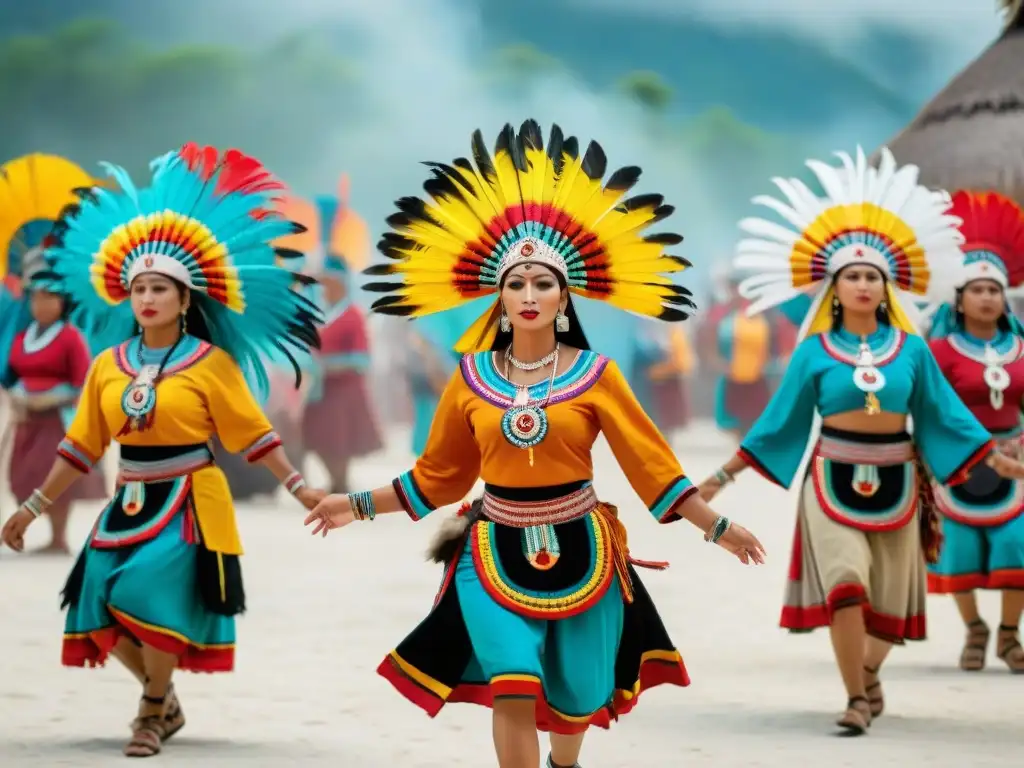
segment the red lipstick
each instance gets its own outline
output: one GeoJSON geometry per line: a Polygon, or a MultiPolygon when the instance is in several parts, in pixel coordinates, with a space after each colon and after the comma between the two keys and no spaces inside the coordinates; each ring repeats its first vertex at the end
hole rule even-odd
{"type": "Polygon", "coordinates": [[[142,316],[148,318],[156,316],[159,313],[155,310],[151,309],[144,309],[140,312],[142,316]]]}
{"type": "Polygon", "coordinates": [[[530,320],[536,319],[539,315],[539,313],[535,311],[531,311],[527,310],[529,311],[524,311],[519,313],[521,317],[525,319],[530,320]]]}

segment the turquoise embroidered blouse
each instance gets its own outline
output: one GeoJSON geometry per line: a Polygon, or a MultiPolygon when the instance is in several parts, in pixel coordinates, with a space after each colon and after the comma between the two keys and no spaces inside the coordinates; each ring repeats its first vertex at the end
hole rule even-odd
{"type": "MultiPolygon", "coordinates": [[[[843,329],[809,337],[797,347],[779,387],[764,412],[741,443],[741,456],[768,478],[788,489],[801,463],[813,425],[815,410],[823,418],[864,408],[866,394],[855,386],[853,375],[861,339],[843,329]]],[[[912,418],[913,439],[927,467],[943,485],[950,482],[992,448],[991,435],[972,414],[946,380],[923,338],[885,325],[866,339],[874,358],[874,365],[885,375],[885,387],[876,393],[882,411],[908,415],[912,418]]]]}

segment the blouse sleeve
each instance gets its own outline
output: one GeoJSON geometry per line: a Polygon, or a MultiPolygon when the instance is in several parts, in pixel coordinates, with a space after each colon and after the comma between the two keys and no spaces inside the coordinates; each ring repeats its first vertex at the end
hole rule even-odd
{"type": "Polygon", "coordinates": [[[111,359],[112,352],[104,352],[88,370],[80,394],[74,416],[64,438],[58,446],[57,454],[81,472],[88,473],[102,457],[111,441],[111,434],[102,411],[101,400],[105,368],[111,359]]]}
{"type": "Polygon", "coordinates": [[[242,453],[247,461],[251,463],[259,460],[281,444],[280,438],[272,427],[249,387],[240,366],[226,353],[216,348],[203,364],[205,368],[205,394],[208,411],[216,432],[226,450],[232,453],[242,453]]]}
{"type": "Polygon", "coordinates": [[[461,371],[457,369],[450,378],[441,396],[432,422],[424,451],[411,470],[395,478],[392,484],[404,509],[413,520],[419,521],[436,509],[462,500],[470,491],[480,476],[481,454],[464,408],[465,396],[468,392],[461,371]]]}
{"type": "Polygon", "coordinates": [[[915,444],[929,470],[942,485],[955,485],[966,480],[971,468],[988,454],[994,447],[992,437],[962,401],[943,374],[935,358],[923,340],[916,336],[909,336],[907,342],[914,356],[915,380],[910,402],[910,415],[913,421],[913,435],[915,444]]]}
{"type": "Polygon", "coordinates": [[[768,479],[782,487],[789,488],[801,464],[814,423],[814,416],[817,404],[817,393],[813,368],[813,346],[821,343],[813,337],[803,341],[795,350],[780,384],[767,406],[741,443],[739,454],[746,463],[768,479]]]}
{"type": "Polygon", "coordinates": [[[668,443],[641,406],[615,362],[609,359],[596,388],[595,408],[600,427],[629,483],[655,518],[663,524],[680,519],[677,507],[698,490],[686,475],[668,443]]]}

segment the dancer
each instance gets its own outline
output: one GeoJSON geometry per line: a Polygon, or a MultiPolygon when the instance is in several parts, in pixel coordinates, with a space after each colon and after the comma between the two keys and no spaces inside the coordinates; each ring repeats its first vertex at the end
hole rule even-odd
{"type": "MultiPolygon", "coordinates": [[[[952,300],[938,308],[931,329],[931,348],[944,375],[976,417],[991,432],[1001,451],[1019,461],[1022,454],[1021,408],[1024,403],[1024,328],[1008,308],[1005,291],[1024,284],[1024,211],[1013,201],[995,192],[978,193],[963,191],[954,194],[952,213],[963,220],[964,254],[952,300]]],[[[1024,483],[997,476],[992,469],[981,464],[965,483],[949,489],[936,483],[933,493],[942,516],[943,545],[938,562],[930,566],[929,592],[953,595],[968,632],[958,665],[967,672],[985,668],[990,629],[978,612],[975,589],[1002,590],[1002,613],[995,646],[996,653],[1014,673],[1024,673],[1024,655],[1018,631],[1024,597],[1024,483]]]]}
{"type": "Polygon", "coordinates": [[[317,384],[304,411],[303,437],[306,448],[319,456],[329,471],[332,492],[343,493],[349,491],[349,467],[352,460],[382,450],[383,442],[365,376],[370,364],[370,341],[364,311],[351,301],[349,269],[341,252],[336,250],[333,224],[340,216],[338,198],[319,197],[316,201],[320,216],[321,246],[323,250],[322,270],[318,273],[326,318],[322,334],[322,347],[315,360],[317,384]]]}
{"type": "Polygon", "coordinates": [[[498,294],[492,306],[465,334],[456,348],[467,353],[443,392],[424,452],[413,468],[385,487],[344,496],[330,495],[307,518],[315,534],[403,509],[415,520],[464,498],[482,475],[485,493],[457,517],[433,552],[445,565],[441,591],[429,616],[383,661],[378,670],[401,694],[433,716],[449,701],[493,706],[495,751],[501,768],[534,768],[540,762],[537,729],[552,732],[548,766],[575,767],[588,726],[602,726],[633,708],[640,692],[658,684],[688,685],[687,672],[633,566],[616,508],[596,498],[591,446],[602,431],[631,484],[659,523],[685,518],[746,563],[763,561],[762,546],[749,532],[709,509],[628,387],[615,363],[590,350],[569,293],[602,299],[619,308],[669,321],[685,320],[690,294],[663,274],[681,271],[688,264],[663,249],[682,240],[675,234],[642,234],[673,211],[655,193],[622,199],[640,177],[636,166],[615,171],[602,188],[607,159],[596,142],[580,155],[577,140],[554,126],[545,150],[539,126],[531,119],[517,132],[508,124],[500,134],[492,160],[478,130],[472,140],[475,169],[467,159],[432,166],[435,175],[424,185],[433,200],[403,198],[380,247],[395,263],[368,269],[371,274],[399,276],[403,282],[370,283],[365,288],[390,292],[373,306],[385,314],[414,317],[452,308],[471,298],[498,294]]]}
{"type": "Polygon", "coordinates": [[[754,198],[792,223],[795,232],[763,219],[745,219],[740,226],[755,237],[741,242],[736,266],[758,272],[741,286],[755,313],[790,298],[800,289],[816,283],[818,293],[802,329],[805,335],[767,409],[743,440],[739,452],[700,487],[707,500],[749,465],[777,484],[789,488],[801,464],[817,411],[824,422],[802,488],[787,595],[781,625],[802,632],[827,625],[849,702],[837,724],[849,734],[861,735],[885,708],[878,673],[892,645],[925,638],[926,555],[934,561],[936,520],[931,505],[920,500],[929,488],[917,457],[941,484],[961,483],[982,459],[1002,476],[1023,476],[1024,465],[994,451],[991,437],[946,382],[921,336],[916,335],[900,291],[926,294],[931,274],[959,261],[961,237],[947,195],[917,185],[915,166],[897,168],[890,152],[883,152],[879,168],[870,167],[859,148],[855,159],[840,152],[841,167],[808,161],[827,196],[819,199],[799,179],[776,180],[784,199],[754,198]],[[907,416],[913,417],[913,436],[907,433],[907,416]]]}
{"type": "Polygon", "coordinates": [[[249,372],[258,391],[267,385],[260,352],[272,347],[302,351],[317,343],[317,309],[289,288],[295,276],[274,265],[273,237],[296,226],[271,212],[270,196],[282,187],[258,162],[232,149],[224,153],[191,144],[155,160],[151,187],[139,190],[121,168],[107,166],[120,189],[83,191],[81,204],[57,225],[47,256],[61,285],[90,328],[119,343],[96,358],[85,383],[77,411],[48,476],[3,528],[3,542],[21,551],[27,526],[99,461],[112,439],[121,445],[117,492],[98,520],[62,592],[67,612],[62,658],[66,666],[96,666],[113,653],[143,685],[143,695],[125,755],[151,757],[184,725],[184,716],[170,686],[173,670],[229,672],[234,665],[235,617],[246,607],[239,560],[242,550],[228,486],[207,444],[215,432],[225,447],[267,467],[305,506],[312,508],[323,493],[310,489],[289,463],[280,442],[249,389],[243,370],[249,372]]]}
{"type": "MultiPolygon", "coordinates": [[[[9,428],[13,433],[8,474],[11,493],[15,499],[25,499],[41,484],[64,433],[68,414],[72,412],[92,358],[81,332],[67,321],[67,306],[57,284],[47,276],[41,250],[45,240],[64,207],[77,200],[73,190],[91,186],[94,180],[80,167],[61,157],[34,153],[14,160],[0,168],[0,253],[4,253],[15,293],[7,293],[0,317],[0,382],[10,399],[13,413],[9,428]]],[[[52,532],[50,543],[38,551],[47,554],[70,554],[66,533],[70,508],[75,500],[103,499],[106,491],[103,473],[98,471],[46,510],[52,532]]]]}

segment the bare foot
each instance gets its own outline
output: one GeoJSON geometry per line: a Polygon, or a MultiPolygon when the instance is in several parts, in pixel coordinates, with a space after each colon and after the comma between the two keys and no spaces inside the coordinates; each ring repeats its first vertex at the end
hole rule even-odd
{"type": "Polygon", "coordinates": [[[32,550],[29,554],[38,555],[57,555],[66,556],[71,554],[70,547],[65,543],[51,542],[49,545],[32,550]]]}

